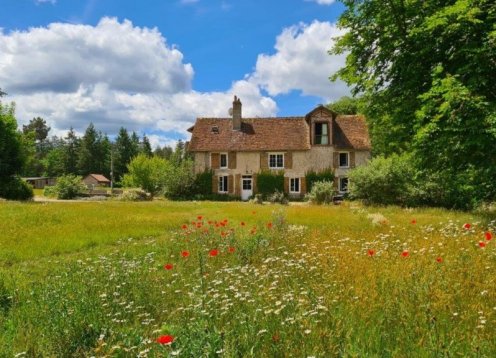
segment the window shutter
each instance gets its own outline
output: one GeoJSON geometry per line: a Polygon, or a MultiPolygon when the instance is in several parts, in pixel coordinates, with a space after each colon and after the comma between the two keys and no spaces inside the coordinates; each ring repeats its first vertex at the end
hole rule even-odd
{"type": "Polygon", "coordinates": [[[284,165],[285,169],[292,169],[293,165],[293,161],[292,152],[286,152],[284,155],[284,165]]]}
{"type": "Polygon", "coordinates": [[[234,194],[234,179],[233,175],[229,175],[228,178],[228,193],[230,194],[234,194]]]}
{"type": "Polygon", "coordinates": [[[349,155],[350,164],[350,168],[354,168],[355,166],[355,152],[350,152],[349,155]]]}
{"type": "Polygon", "coordinates": [[[267,170],[269,169],[268,160],[268,153],[266,152],[261,152],[260,155],[260,169],[263,170],[267,170]]]}
{"type": "Polygon", "coordinates": [[[339,166],[339,152],[333,152],[333,166],[334,168],[338,168],[339,166]]]}
{"type": "Polygon", "coordinates": [[[211,168],[214,169],[219,169],[220,167],[220,153],[211,153],[211,168]]]}
{"type": "Polygon", "coordinates": [[[234,188],[234,192],[235,196],[241,196],[241,174],[236,174],[235,177],[234,188]]]}
{"type": "Polygon", "coordinates": [[[219,177],[214,175],[213,177],[212,175],[212,193],[218,193],[219,179],[219,177]]]}
{"type": "Polygon", "coordinates": [[[284,177],[284,193],[289,193],[289,179],[288,177],[284,177]]]}
{"type": "Polygon", "coordinates": [[[237,157],[237,153],[235,152],[229,152],[228,155],[228,168],[231,169],[236,169],[237,164],[236,161],[237,157]]]}
{"type": "Polygon", "coordinates": [[[301,194],[306,194],[307,192],[306,182],[306,178],[305,177],[301,177],[300,180],[300,190],[301,194]]]}
{"type": "Polygon", "coordinates": [[[339,178],[335,176],[334,179],[334,188],[337,192],[339,189],[339,178]]]}

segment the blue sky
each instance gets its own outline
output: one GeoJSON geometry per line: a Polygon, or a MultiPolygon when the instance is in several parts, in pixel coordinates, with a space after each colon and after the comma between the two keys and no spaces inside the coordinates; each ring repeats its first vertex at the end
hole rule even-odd
{"type": "Polygon", "coordinates": [[[186,130],[198,116],[226,116],[234,93],[243,101],[243,114],[247,116],[280,116],[303,115],[317,105],[347,94],[348,90],[343,83],[330,83],[326,78],[343,64],[344,57],[331,57],[325,52],[333,45],[332,37],[343,33],[334,25],[343,8],[341,4],[330,0],[161,0],[134,1],[128,0],[0,0],[0,87],[10,94],[7,99],[16,101],[19,123],[25,123],[34,116],[43,116],[54,129],[52,134],[62,134],[71,126],[81,133],[91,121],[101,130],[112,136],[120,126],[151,136],[154,144],[171,143],[179,138],[187,139],[186,130]]]}

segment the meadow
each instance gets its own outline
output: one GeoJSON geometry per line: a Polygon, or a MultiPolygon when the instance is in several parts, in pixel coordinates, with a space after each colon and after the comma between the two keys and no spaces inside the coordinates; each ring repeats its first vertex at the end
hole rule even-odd
{"type": "Polygon", "coordinates": [[[0,203],[0,357],[88,356],[197,357],[203,356],[304,357],[357,356],[398,357],[465,356],[496,357],[494,338],[496,319],[496,280],[493,274],[496,262],[495,222],[471,214],[435,209],[372,208],[350,203],[339,206],[306,206],[255,205],[244,203],[147,202],[146,203],[102,202],[0,203]]]}

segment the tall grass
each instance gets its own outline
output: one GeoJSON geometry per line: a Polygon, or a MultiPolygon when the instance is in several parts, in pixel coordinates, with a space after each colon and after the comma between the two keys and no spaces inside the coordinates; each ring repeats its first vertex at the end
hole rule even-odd
{"type": "MultiPolygon", "coordinates": [[[[296,356],[496,356],[493,336],[496,320],[496,280],[491,273],[496,263],[496,243],[485,233],[494,231],[493,223],[482,223],[468,215],[439,210],[365,209],[361,207],[254,206],[237,203],[216,204],[166,203],[131,204],[105,203],[102,208],[133,211],[149,220],[155,215],[163,215],[160,234],[140,232],[143,236],[134,238],[121,227],[121,238],[108,229],[113,238],[95,247],[65,255],[28,258],[2,270],[3,281],[0,285],[0,352],[7,356],[151,356],[296,356]],[[34,261],[45,276],[43,281],[29,277],[34,261]],[[172,344],[160,344],[155,340],[162,335],[173,336],[172,344]]],[[[82,203],[73,208],[90,215],[82,203]]],[[[22,210],[38,210],[25,205],[22,210]]],[[[68,246],[71,239],[61,238],[68,246]]],[[[53,206],[62,211],[63,204],[53,206]]]]}

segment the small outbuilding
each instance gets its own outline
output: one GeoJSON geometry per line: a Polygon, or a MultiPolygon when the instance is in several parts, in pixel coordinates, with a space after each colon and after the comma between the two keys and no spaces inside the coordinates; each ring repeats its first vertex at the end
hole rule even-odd
{"type": "Polygon", "coordinates": [[[89,174],[83,179],[83,183],[90,188],[94,188],[96,186],[110,187],[110,180],[105,177],[104,175],[100,174],[89,174]]]}
{"type": "Polygon", "coordinates": [[[24,177],[26,178],[21,178],[29,184],[35,189],[44,189],[46,185],[47,186],[52,186],[56,185],[56,178],[52,177],[24,177]]]}

